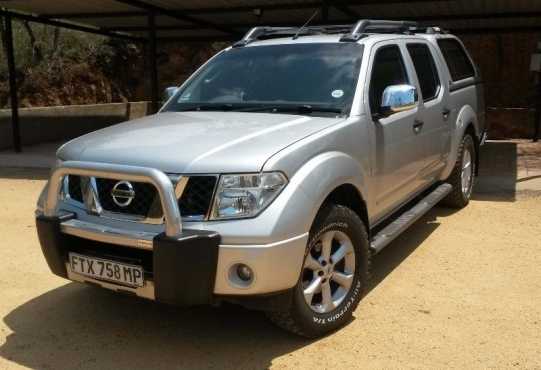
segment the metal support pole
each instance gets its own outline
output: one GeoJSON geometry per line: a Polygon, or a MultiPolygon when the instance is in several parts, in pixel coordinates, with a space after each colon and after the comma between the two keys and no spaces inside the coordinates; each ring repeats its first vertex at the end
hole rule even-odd
{"type": "Polygon", "coordinates": [[[538,142],[540,137],[541,123],[541,76],[539,76],[538,79],[537,84],[536,105],[535,107],[534,130],[533,142],[538,142]]]}
{"type": "Polygon", "coordinates": [[[11,16],[7,14],[4,15],[5,33],[5,45],[7,59],[9,80],[11,111],[13,146],[15,152],[22,152],[19,120],[17,86],[13,42],[12,21],[11,16]]]}
{"type": "Polygon", "coordinates": [[[322,23],[326,24],[329,20],[329,5],[328,0],[323,0],[321,6],[321,19],[322,23]]]}
{"type": "Polygon", "coordinates": [[[149,35],[148,33],[149,41],[148,54],[150,73],[150,89],[151,107],[152,113],[158,112],[159,106],[158,77],[157,64],[157,57],[156,34],[155,17],[155,13],[151,11],[148,15],[148,19],[149,35]]]}

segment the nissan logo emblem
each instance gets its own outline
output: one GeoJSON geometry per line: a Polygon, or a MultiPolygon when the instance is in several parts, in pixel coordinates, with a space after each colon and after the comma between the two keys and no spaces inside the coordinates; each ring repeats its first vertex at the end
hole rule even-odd
{"type": "Polygon", "coordinates": [[[111,195],[113,200],[116,205],[123,208],[129,206],[135,197],[135,192],[131,183],[127,181],[120,181],[116,183],[111,191],[111,195]]]}

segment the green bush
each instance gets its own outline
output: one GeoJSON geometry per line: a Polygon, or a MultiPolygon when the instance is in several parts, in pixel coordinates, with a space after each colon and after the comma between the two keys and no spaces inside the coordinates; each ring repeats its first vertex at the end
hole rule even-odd
{"type": "MultiPolygon", "coordinates": [[[[88,103],[118,101],[130,98],[135,87],[141,80],[141,73],[133,72],[142,66],[141,48],[137,45],[102,36],[32,23],[28,23],[31,33],[24,22],[13,20],[14,53],[21,105],[32,104],[70,104],[84,102],[84,91],[88,86],[81,82],[87,80],[92,84],[106,85],[105,89],[113,93],[103,94],[88,103]],[[72,96],[80,91],[81,97],[72,96]],[[79,87],[72,84],[79,80],[79,87]],[[31,34],[35,40],[33,44],[31,34]]],[[[0,51],[0,108],[8,103],[8,92],[7,81],[8,75],[5,51],[1,46],[0,51]]]]}
{"type": "MultiPolygon", "coordinates": [[[[119,102],[123,101],[148,99],[148,75],[144,61],[143,46],[122,40],[33,23],[28,23],[36,42],[33,44],[26,25],[21,21],[13,20],[14,47],[20,107],[119,102]]],[[[159,72],[159,84],[162,91],[166,86],[179,85],[200,65],[219,50],[225,47],[225,43],[168,43],[159,45],[157,61],[159,72]]],[[[9,89],[7,81],[8,74],[4,49],[0,46],[0,109],[9,105],[9,89]]]]}
{"type": "MultiPolygon", "coordinates": [[[[23,23],[17,20],[13,20],[13,31],[14,53],[17,69],[23,70],[27,68],[36,66],[38,64],[51,62],[51,59],[62,59],[76,62],[85,61],[94,56],[108,39],[106,37],[64,29],[58,30],[54,27],[29,22],[29,26],[33,32],[36,40],[36,46],[41,50],[42,60],[35,60],[30,37],[23,23]],[[54,36],[55,32],[59,32],[58,42],[55,51],[54,36]]],[[[7,66],[5,62],[5,51],[3,47],[0,53],[0,76],[6,77],[7,72],[7,66]]]]}

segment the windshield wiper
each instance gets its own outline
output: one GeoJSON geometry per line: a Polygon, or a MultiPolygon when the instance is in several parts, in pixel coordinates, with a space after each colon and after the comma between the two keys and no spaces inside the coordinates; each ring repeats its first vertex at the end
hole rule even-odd
{"type": "Polygon", "coordinates": [[[330,113],[344,114],[344,110],[340,108],[334,107],[328,107],[316,105],[305,104],[301,105],[279,104],[274,105],[272,104],[265,104],[259,106],[251,107],[241,110],[244,111],[270,111],[274,113],[288,113],[309,114],[317,112],[330,113]]]}
{"type": "Polygon", "coordinates": [[[198,111],[226,111],[249,112],[261,112],[268,111],[272,113],[292,113],[301,114],[324,113],[335,113],[340,115],[344,115],[344,110],[336,107],[329,107],[316,105],[304,104],[297,105],[293,104],[245,104],[223,103],[209,103],[207,104],[196,104],[178,109],[179,112],[198,111]]]}
{"type": "Polygon", "coordinates": [[[227,111],[238,110],[242,109],[242,105],[238,104],[226,103],[210,103],[206,104],[196,104],[191,106],[179,108],[178,111],[182,112],[195,111],[227,111]]]}

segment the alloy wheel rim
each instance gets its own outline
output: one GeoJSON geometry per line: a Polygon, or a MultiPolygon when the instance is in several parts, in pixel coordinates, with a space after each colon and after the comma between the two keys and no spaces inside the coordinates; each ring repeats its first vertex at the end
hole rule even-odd
{"type": "Polygon", "coordinates": [[[470,197],[472,189],[473,169],[473,165],[471,153],[467,148],[464,151],[462,163],[461,184],[462,188],[462,192],[466,198],[470,197]]]}
{"type": "Polygon", "coordinates": [[[355,252],[350,238],[343,232],[334,230],[330,230],[323,233],[312,245],[306,258],[303,268],[302,282],[304,298],[308,306],[314,311],[318,313],[329,313],[341,304],[351,289],[355,272],[355,252]]]}

